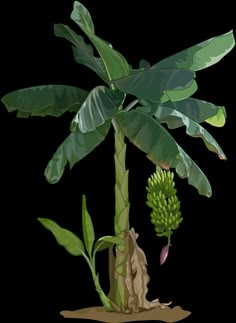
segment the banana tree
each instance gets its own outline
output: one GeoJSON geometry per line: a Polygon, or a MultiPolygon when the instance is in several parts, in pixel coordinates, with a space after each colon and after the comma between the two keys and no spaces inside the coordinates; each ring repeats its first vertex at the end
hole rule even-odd
{"type": "Polygon", "coordinates": [[[193,97],[197,89],[196,72],[219,62],[236,45],[232,31],[207,40],[160,61],[153,65],[142,59],[137,68],[132,68],[123,55],[114,49],[111,44],[96,35],[90,12],[79,2],[75,0],[71,18],[88,38],[93,46],[86,43],[83,37],[64,24],[54,24],[55,35],[71,42],[75,61],[86,66],[92,70],[102,79],[102,83],[88,92],[75,86],[55,85],[45,85],[17,90],[6,95],[1,99],[9,112],[17,111],[17,117],[42,116],[61,116],[68,111],[73,113],[70,129],[71,132],[54,153],[45,170],[46,181],[53,184],[60,180],[68,163],[71,168],[95,149],[106,137],[111,127],[114,130],[115,200],[114,232],[112,236],[102,237],[94,244],[95,238],[91,218],[87,210],[85,197],[83,197],[83,206],[82,217],[83,221],[84,243],[77,236],[48,219],[39,219],[42,224],[54,234],[59,244],[63,245],[72,255],[83,255],[90,267],[96,288],[103,304],[107,311],[136,312],[158,306],[166,306],[156,301],[149,302],[146,298],[148,280],[145,255],[137,243],[137,233],[130,227],[129,218],[130,205],[128,183],[129,172],[126,168],[126,139],[146,154],[152,163],[165,170],[174,169],[181,178],[187,178],[189,184],[195,187],[199,194],[210,197],[212,193],[211,186],[205,174],[176,141],[169,130],[185,126],[187,136],[201,138],[208,150],[217,154],[220,159],[226,159],[224,152],[214,138],[203,126],[204,122],[216,127],[221,127],[225,124],[226,114],[225,108],[193,97]],[[109,247],[109,259],[110,291],[107,296],[102,291],[95,268],[95,253],[109,247]],[[94,47],[100,56],[94,56],[94,47]],[[138,273],[139,279],[135,278],[134,272],[138,273]],[[129,104],[125,103],[128,96],[129,104]]]}

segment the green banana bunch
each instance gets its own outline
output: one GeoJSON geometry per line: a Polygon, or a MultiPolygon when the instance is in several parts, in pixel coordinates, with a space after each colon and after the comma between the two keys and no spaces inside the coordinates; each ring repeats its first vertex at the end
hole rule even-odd
{"type": "Polygon", "coordinates": [[[180,202],[176,194],[178,192],[175,188],[174,177],[174,173],[170,171],[163,170],[158,166],[156,172],[147,180],[148,186],[146,187],[147,193],[147,205],[152,208],[151,217],[151,221],[155,226],[156,236],[167,236],[169,239],[174,230],[178,228],[183,219],[181,216],[180,207],[180,202]]]}

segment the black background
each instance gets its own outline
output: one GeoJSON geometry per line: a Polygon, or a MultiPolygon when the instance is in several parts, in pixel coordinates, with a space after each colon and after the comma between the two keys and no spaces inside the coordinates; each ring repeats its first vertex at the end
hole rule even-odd
{"type": "MultiPolygon", "coordinates": [[[[66,113],[62,118],[45,118],[17,119],[14,113],[8,115],[2,103],[0,109],[1,175],[1,259],[2,275],[5,322],[14,318],[32,322],[63,321],[59,314],[60,310],[100,305],[87,265],[83,258],[70,256],[65,250],[57,245],[54,238],[36,221],[37,217],[49,217],[82,237],[81,226],[81,197],[84,192],[87,196],[88,208],[93,220],[97,237],[113,233],[114,184],[113,165],[113,133],[93,152],[71,170],[67,169],[59,184],[51,185],[44,179],[44,169],[58,146],[69,133],[69,127],[72,116],[66,113]]],[[[195,97],[226,107],[228,119],[224,128],[212,128],[207,126],[228,157],[227,161],[222,161],[214,154],[208,151],[201,140],[187,137],[183,130],[172,132],[176,139],[207,175],[212,185],[213,195],[210,199],[199,195],[187,182],[176,177],[176,184],[181,202],[184,221],[173,237],[169,258],[163,267],[159,267],[159,253],[166,241],[156,237],[149,216],[149,210],[145,204],[146,197],[145,188],[147,178],[154,171],[154,167],[142,152],[128,143],[127,165],[130,171],[131,224],[140,235],[139,244],[145,251],[148,262],[148,272],[151,278],[148,297],[151,301],[158,296],[163,303],[173,299],[173,305],[179,305],[193,313],[184,322],[195,322],[222,318],[225,323],[231,316],[230,309],[233,303],[231,292],[236,284],[233,275],[234,237],[235,141],[235,63],[236,53],[235,48],[219,63],[207,69],[197,72],[198,90],[195,97]]],[[[83,4],[88,8],[94,21],[97,35],[113,44],[135,68],[142,57],[154,64],[163,58],[207,39],[227,32],[235,27],[233,7],[215,4],[210,10],[196,4],[182,4],[154,1],[136,2],[98,1],[84,0],[83,4]]],[[[77,33],[81,32],[70,19],[73,0],[43,1],[38,2],[14,1],[1,3],[1,61],[0,86],[1,96],[16,89],[45,84],[62,84],[75,85],[89,90],[102,83],[92,72],[74,62],[70,43],[53,36],[53,23],[69,24],[77,33]]],[[[98,269],[104,290],[108,290],[107,275],[107,256],[105,252],[98,256],[98,269]]]]}

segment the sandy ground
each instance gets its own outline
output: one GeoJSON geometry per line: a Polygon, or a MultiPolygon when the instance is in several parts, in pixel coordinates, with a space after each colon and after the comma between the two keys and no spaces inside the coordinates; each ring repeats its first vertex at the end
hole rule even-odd
{"type": "Polygon", "coordinates": [[[87,319],[99,321],[103,322],[114,323],[124,322],[158,320],[165,322],[176,322],[182,320],[187,317],[191,314],[191,312],[183,310],[180,306],[176,306],[171,308],[162,309],[158,307],[150,310],[144,311],[137,313],[126,314],[113,312],[106,312],[103,307],[91,307],[73,311],[67,311],[65,310],[60,313],[64,318],[68,318],[87,319]]]}

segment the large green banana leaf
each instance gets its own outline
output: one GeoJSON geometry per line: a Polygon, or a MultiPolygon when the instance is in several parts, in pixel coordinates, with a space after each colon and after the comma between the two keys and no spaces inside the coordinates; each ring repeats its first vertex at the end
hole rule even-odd
{"type": "Polygon", "coordinates": [[[128,112],[122,111],[115,116],[115,118],[118,124],[126,136],[133,144],[146,153],[148,158],[155,164],[167,169],[171,168],[175,168],[178,175],[182,178],[188,178],[188,183],[196,188],[200,194],[209,197],[211,196],[212,192],[210,184],[207,178],[200,168],[195,163],[176,142],[166,129],[156,120],[148,114],[138,110],[132,110],[128,112]]]}
{"type": "Polygon", "coordinates": [[[48,115],[58,117],[67,111],[73,112],[77,112],[88,95],[89,92],[76,87],[71,86],[59,85],[46,85],[42,86],[39,86],[22,89],[11,92],[7,94],[1,99],[4,104],[9,112],[17,110],[18,114],[17,115],[18,117],[39,116],[46,116],[48,115]]]}
{"type": "Polygon", "coordinates": [[[87,133],[82,133],[79,129],[75,132],[71,133],[59,147],[48,164],[46,168],[45,173],[46,178],[49,182],[53,184],[58,182],[62,176],[68,161],[71,169],[75,164],[86,156],[96,147],[103,141],[108,133],[111,123],[110,119],[105,123],[99,127],[95,130],[87,133]]]}
{"type": "Polygon", "coordinates": [[[120,78],[129,74],[129,66],[126,60],[122,54],[112,48],[111,45],[97,36],[95,34],[93,22],[89,12],[80,2],[74,0],[73,10],[71,14],[71,18],[83,31],[94,45],[102,59],[106,68],[106,70],[110,80],[116,79],[120,78]]]}
{"type": "Polygon", "coordinates": [[[196,122],[177,110],[170,108],[166,106],[159,106],[155,111],[154,115],[160,123],[166,123],[169,129],[173,129],[178,128],[184,126],[186,127],[186,132],[189,136],[198,138],[202,138],[203,141],[208,149],[218,155],[220,159],[227,159],[223,151],[219,145],[209,132],[196,122]]]}
{"type": "Polygon", "coordinates": [[[209,39],[189,48],[162,60],[151,67],[151,69],[160,68],[177,68],[190,69],[196,71],[206,68],[218,62],[227,54],[231,51],[235,44],[234,35],[232,30],[219,36],[209,39]]]}
{"type": "Polygon", "coordinates": [[[90,45],[86,44],[82,36],[78,35],[68,26],[61,24],[55,24],[54,27],[54,32],[57,37],[61,37],[66,39],[71,42],[74,46],[73,45],[73,50],[75,61],[88,67],[91,69],[101,77],[105,82],[109,82],[109,78],[104,64],[102,59],[94,56],[93,51],[93,47],[90,45]]]}
{"type": "Polygon", "coordinates": [[[91,91],[78,112],[75,116],[72,122],[71,127],[72,132],[78,128],[84,133],[95,130],[98,126],[102,125],[106,121],[110,119],[117,113],[119,108],[123,101],[125,96],[123,93],[118,90],[114,91],[107,87],[103,86],[98,86],[91,91]]]}
{"type": "Polygon", "coordinates": [[[196,83],[194,79],[195,75],[193,71],[189,70],[177,69],[155,69],[151,70],[150,69],[146,70],[141,70],[131,74],[131,75],[112,81],[117,87],[119,89],[125,93],[131,94],[135,96],[140,99],[145,99],[156,102],[160,101],[163,102],[170,100],[175,101],[184,99],[192,95],[197,89],[196,83]]]}
{"type": "Polygon", "coordinates": [[[205,121],[211,123],[213,126],[220,127],[224,126],[226,117],[226,112],[224,106],[218,106],[208,102],[201,100],[192,98],[188,98],[180,101],[174,102],[169,101],[161,104],[160,103],[156,104],[152,102],[145,100],[140,100],[142,107],[137,108],[140,110],[151,115],[154,115],[156,111],[159,106],[170,108],[172,108],[180,112],[191,119],[198,123],[201,123],[205,121]]]}

